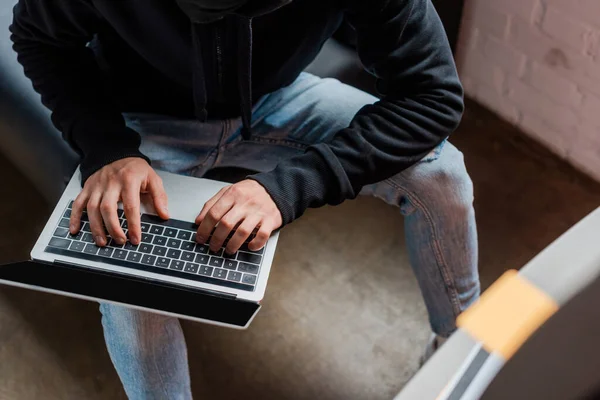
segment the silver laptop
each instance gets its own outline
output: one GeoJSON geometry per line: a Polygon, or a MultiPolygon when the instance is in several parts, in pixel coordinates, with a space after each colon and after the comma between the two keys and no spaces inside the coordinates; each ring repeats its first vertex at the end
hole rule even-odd
{"type": "MultiPolygon", "coordinates": [[[[94,244],[85,213],[80,233],[73,237],[68,230],[72,202],[81,191],[79,169],[71,179],[31,252],[31,261],[0,266],[0,282],[12,285],[96,301],[109,302],[197,321],[242,329],[247,328],[260,308],[260,302],[263,298],[278,238],[278,231],[273,234],[261,251],[248,250],[247,241],[235,255],[226,254],[223,248],[216,252],[210,252],[209,247],[195,242],[196,225],[194,221],[205,202],[227,184],[222,182],[189,177],[158,171],[169,199],[170,220],[164,221],[157,217],[150,202],[143,198],[141,207],[142,237],[141,243],[135,247],[129,242],[120,246],[109,240],[108,246],[100,248],[94,244]]],[[[128,227],[121,208],[118,213],[125,231],[128,227]]]]}

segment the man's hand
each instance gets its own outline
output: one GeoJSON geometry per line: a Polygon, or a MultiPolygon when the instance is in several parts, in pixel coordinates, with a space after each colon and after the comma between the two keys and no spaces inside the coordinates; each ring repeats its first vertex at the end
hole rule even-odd
{"type": "Polygon", "coordinates": [[[230,254],[235,253],[257,227],[256,237],[247,246],[252,250],[259,250],[265,245],[273,230],[279,228],[282,224],[282,217],[279,210],[266,190],[257,182],[253,180],[245,180],[236,184],[223,188],[205,204],[196,221],[199,226],[197,233],[197,241],[203,244],[217,226],[210,242],[210,249],[214,251],[220,249],[231,231],[235,229],[235,234],[228,242],[226,250],[230,254]]]}
{"type": "Polygon", "coordinates": [[[74,202],[70,219],[70,234],[76,234],[79,230],[82,212],[87,209],[91,231],[95,242],[99,246],[104,246],[108,243],[103,225],[103,221],[109,234],[118,243],[123,245],[126,241],[126,236],[120,225],[117,210],[117,203],[122,200],[125,216],[128,222],[129,238],[130,242],[135,245],[139,244],[141,237],[140,208],[140,193],[149,193],[153,201],[155,210],[161,218],[168,219],[167,198],[161,179],[145,160],[138,158],[124,158],[105,166],[89,177],[85,183],[82,191],[74,202]]]}

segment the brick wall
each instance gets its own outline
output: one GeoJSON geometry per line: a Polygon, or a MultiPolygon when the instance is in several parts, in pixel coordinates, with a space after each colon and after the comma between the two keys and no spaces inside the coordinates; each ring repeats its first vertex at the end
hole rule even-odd
{"type": "Polygon", "coordinates": [[[477,100],[520,128],[553,151],[596,179],[600,181],[600,0],[466,0],[464,17],[459,40],[457,63],[467,94],[477,100]]]}

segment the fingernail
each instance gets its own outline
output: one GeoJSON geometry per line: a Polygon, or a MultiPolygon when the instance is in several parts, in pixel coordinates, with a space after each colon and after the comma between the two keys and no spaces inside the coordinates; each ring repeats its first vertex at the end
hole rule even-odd
{"type": "Polygon", "coordinates": [[[196,237],[198,243],[204,244],[205,242],[205,238],[201,236],[197,236],[197,239],[196,237]]]}
{"type": "Polygon", "coordinates": [[[130,238],[130,241],[134,244],[136,244],[138,241],[138,237],[136,235],[132,235],[130,238]]]}
{"type": "Polygon", "coordinates": [[[96,239],[96,243],[99,245],[103,245],[105,241],[103,237],[98,235],[95,239],[96,239]]]}
{"type": "Polygon", "coordinates": [[[71,232],[74,232],[76,230],[76,226],[75,224],[71,224],[70,227],[71,232]]]}
{"type": "Polygon", "coordinates": [[[126,242],[125,241],[123,238],[119,237],[120,238],[116,238],[115,241],[118,243],[116,244],[122,245],[126,242]]]}

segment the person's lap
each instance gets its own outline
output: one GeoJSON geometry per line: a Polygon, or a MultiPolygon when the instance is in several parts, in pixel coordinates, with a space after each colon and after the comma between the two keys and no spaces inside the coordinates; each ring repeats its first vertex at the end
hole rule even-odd
{"type": "MultiPolygon", "coordinates": [[[[377,101],[376,97],[333,79],[322,79],[303,72],[294,83],[262,98],[253,109],[251,139],[241,139],[241,119],[235,119],[202,123],[195,120],[184,120],[163,116],[138,114],[127,116],[128,125],[142,134],[142,150],[158,169],[200,177],[213,168],[234,167],[263,172],[274,168],[279,160],[301,154],[305,148],[312,144],[329,140],[336,132],[347,126],[360,108],[377,101]]],[[[476,267],[477,261],[476,233],[472,206],[473,188],[464,165],[462,153],[446,140],[414,166],[382,182],[366,186],[360,194],[375,196],[394,206],[398,206],[405,217],[405,229],[421,233],[407,236],[408,252],[423,293],[430,315],[441,316],[431,321],[438,334],[447,335],[454,327],[454,318],[476,298],[479,292],[479,284],[476,267]],[[470,248],[462,251],[448,247],[469,242],[470,248]],[[430,265],[425,271],[423,265],[430,265]]]]}
{"type": "MultiPolygon", "coordinates": [[[[202,123],[195,120],[183,120],[167,116],[140,114],[126,114],[127,124],[142,135],[142,152],[151,159],[155,168],[177,173],[201,177],[213,168],[236,167],[254,171],[269,171],[282,159],[300,154],[312,144],[329,140],[336,132],[347,126],[360,108],[378,100],[373,96],[333,79],[323,79],[304,73],[292,85],[264,97],[253,107],[252,134],[250,140],[241,140],[241,119],[235,119],[202,123]]],[[[403,216],[409,257],[427,307],[433,331],[442,336],[448,336],[455,328],[455,317],[479,296],[479,283],[477,269],[477,241],[472,203],[473,189],[460,152],[450,142],[444,142],[422,160],[410,168],[382,182],[366,186],[360,194],[373,195],[399,208],[403,216]]],[[[101,306],[109,351],[118,370],[139,371],[140,375],[151,375],[142,359],[122,358],[118,350],[128,344],[134,346],[153,341],[145,336],[152,336],[153,319],[160,320],[178,339],[170,341],[180,355],[185,353],[185,343],[176,319],[160,317],[138,311],[134,312],[105,304],[101,306]],[[111,324],[109,319],[115,319],[119,324],[111,324]],[[119,344],[111,347],[111,341],[119,344]]],[[[179,377],[189,386],[189,376],[179,377]]]]}

